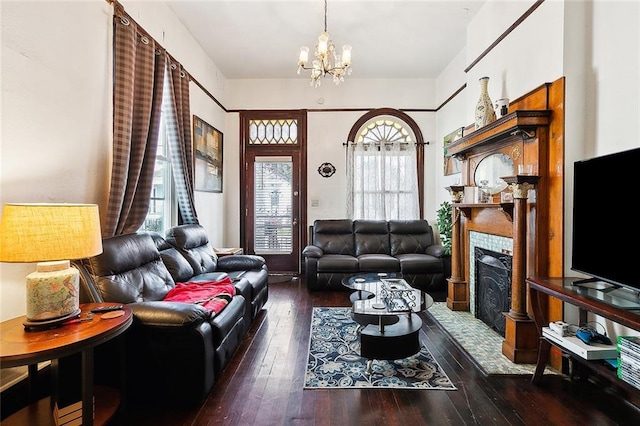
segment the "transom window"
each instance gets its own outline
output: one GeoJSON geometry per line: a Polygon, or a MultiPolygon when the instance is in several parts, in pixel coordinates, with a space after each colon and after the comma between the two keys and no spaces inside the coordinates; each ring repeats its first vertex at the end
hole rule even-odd
{"type": "Polygon", "coordinates": [[[293,145],[297,144],[298,137],[297,133],[298,131],[297,120],[293,119],[262,119],[258,120],[249,120],[249,145],[293,145]]]}
{"type": "Polygon", "coordinates": [[[415,138],[412,131],[399,122],[392,118],[377,118],[373,119],[362,128],[356,142],[361,142],[367,144],[379,145],[381,143],[391,143],[395,142],[406,143],[414,142],[415,138]]]}

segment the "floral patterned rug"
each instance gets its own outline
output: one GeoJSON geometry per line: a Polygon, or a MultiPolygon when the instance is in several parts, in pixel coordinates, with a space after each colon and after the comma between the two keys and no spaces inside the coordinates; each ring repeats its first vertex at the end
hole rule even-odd
{"type": "Polygon", "coordinates": [[[353,388],[384,388],[456,390],[450,379],[424,345],[418,354],[407,358],[393,361],[373,360],[372,374],[366,374],[367,359],[359,356],[360,345],[358,331],[361,326],[351,318],[351,308],[313,307],[310,344],[304,389],[353,388]]]}

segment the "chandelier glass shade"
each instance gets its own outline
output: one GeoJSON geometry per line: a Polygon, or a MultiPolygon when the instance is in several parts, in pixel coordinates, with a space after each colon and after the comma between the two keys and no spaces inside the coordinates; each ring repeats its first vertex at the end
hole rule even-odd
{"type": "Polygon", "coordinates": [[[333,82],[337,85],[344,81],[344,75],[351,75],[351,57],[352,49],[351,45],[342,45],[342,54],[338,54],[327,30],[327,0],[324,1],[324,31],[319,35],[314,54],[315,59],[311,62],[311,66],[306,66],[309,62],[309,48],[306,46],[300,46],[297,75],[300,75],[302,69],[311,71],[310,77],[311,77],[310,85],[317,87],[321,85],[321,78],[330,75],[333,77],[333,82]]]}

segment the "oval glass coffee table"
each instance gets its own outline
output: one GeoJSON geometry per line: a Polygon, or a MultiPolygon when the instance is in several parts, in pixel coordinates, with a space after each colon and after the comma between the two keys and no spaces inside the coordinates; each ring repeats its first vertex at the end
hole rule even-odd
{"type": "Polygon", "coordinates": [[[371,374],[372,360],[393,360],[406,358],[419,352],[421,347],[419,336],[422,320],[417,314],[429,308],[433,303],[433,298],[421,290],[411,287],[402,277],[400,273],[363,273],[345,277],[342,282],[345,287],[354,290],[350,297],[352,304],[352,314],[355,321],[362,326],[360,332],[361,356],[368,359],[366,374],[371,374]]]}

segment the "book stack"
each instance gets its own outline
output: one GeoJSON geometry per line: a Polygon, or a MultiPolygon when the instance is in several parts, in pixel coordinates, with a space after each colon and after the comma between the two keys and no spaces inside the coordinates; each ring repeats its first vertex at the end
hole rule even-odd
{"type": "Polygon", "coordinates": [[[619,378],[638,389],[640,389],[640,336],[618,336],[617,340],[618,360],[618,367],[617,374],[619,378]]]}

